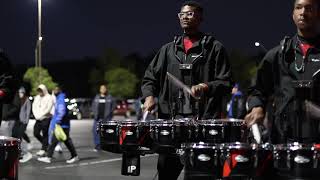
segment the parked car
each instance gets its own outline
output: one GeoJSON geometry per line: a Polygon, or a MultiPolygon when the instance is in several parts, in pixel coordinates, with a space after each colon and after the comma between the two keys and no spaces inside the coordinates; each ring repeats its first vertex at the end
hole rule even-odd
{"type": "Polygon", "coordinates": [[[116,100],[116,107],[114,111],[113,112],[114,115],[129,117],[130,117],[131,113],[130,108],[129,110],[129,105],[126,100],[116,100]]]}
{"type": "Polygon", "coordinates": [[[69,111],[69,117],[73,119],[77,119],[79,120],[85,118],[92,118],[91,104],[91,100],[87,98],[74,98],[72,99],[66,99],[67,107],[69,111]]]}

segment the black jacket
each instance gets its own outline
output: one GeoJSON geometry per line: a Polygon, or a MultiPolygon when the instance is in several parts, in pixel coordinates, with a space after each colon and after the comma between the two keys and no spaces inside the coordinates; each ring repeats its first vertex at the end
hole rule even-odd
{"type": "MultiPolygon", "coordinates": [[[[14,79],[13,75],[13,71],[12,66],[8,58],[4,52],[0,49],[0,89],[4,91],[5,92],[5,96],[4,97],[0,97],[0,117],[2,117],[2,107],[3,103],[9,103],[12,101],[16,91],[17,87],[17,83],[14,79]]],[[[1,118],[0,120],[0,126],[1,124],[1,118]]]]}
{"type": "MultiPolygon", "coordinates": [[[[111,121],[113,116],[113,111],[115,110],[116,106],[116,102],[114,98],[110,95],[106,95],[108,96],[105,96],[105,104],[104,119],[102,120],[107,121],[111,121]]],[[[99,120],[99,104],[100,96],[98,93],[93,100],[92,105],[92,110],[94,117],[95,120],[99,120]]]]}
{"type": "Polygon", "coordinates": [[[226,50],[221,43],[216,40],[210,35],[200,34],[200,40],[194,43],[193,47],[185,55],[182,35],[181,37],[176,37],[174,41],[163,46],[156,55],[146,70],[142,83],[142,89],[143,99],[149,96],[159,97],[159,118],[171,118],[172,110],[176,108],[175,105],[179,96],[179,89],[171,83],[170,84],[166,76],[166,72],[169,72],[189,86],[196,85],[200,83],[207,83],[209,87],[209,91],[206,95],[206,100],[202,104],[202,111],[200,113],[203,118],[216,118],[220,117],[222,105],[222,96],[230,93],[231,87],[231,71],[226,50]],[[181,64],[192,64],[192,69],[189,74],[182,73],[179,66],[181,64]]]}
{"type": "MultiPolygon", "coordinates": [[[[303,55],[298,43],[298,36],[296,36],[283,40],[280,45],[274,48],[267,53],[260,65],[254,86],[249,89],[248,107],[249,111],[254,107],[264,107],[266,104],[269,97],[274,96],[274,113],[275,119],[273,131],[274,141],[281,142],[285,142],[289,140],[295,140],[297,137],[295,133],[294,124],[300,110],[301,110],[301,106],[298,105],[296,91],[294,87],[293,81],[298,80],[312,80],[315,78],[319,80],[320,78],[312,76],[320,69],[320,37],[310,41],[315,48],[310,49],[307,54],[304,61],[305,63],[305,71],[298,71],[302,66],[303,55]]],[[[319,125],[317,121],[309,121],[303,120],[303,131],[302,136],[306,139],[318,139],[319,135],[319,125]]],[[[320,100],[313,99],[314,102],[319,104],[320,100]]],[[[307,41],[300,38],[300,41],[307,41]]],[[[320,93],[315,97],[319,98],[320,93]]]]}

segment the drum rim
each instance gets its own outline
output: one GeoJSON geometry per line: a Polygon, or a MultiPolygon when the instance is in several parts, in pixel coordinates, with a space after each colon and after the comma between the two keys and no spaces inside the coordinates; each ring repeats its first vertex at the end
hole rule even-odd
{"type": "Polygon", "coordinates": [[[317,148],[315,143],[311,144],[299,143],[294,142],[296,143],[291,143],[275,144],[274,143],[273,148],[275,151],[280,150],[293,150],[291,151],[300,150],[305,150],[312,149],[310,150],[319,149],[320,151],[320,148],[317,148]]]}
{"type": "Polygon", "coordinates": [[[243,124],[244,122],[244,120],[236,119],[232,118],[230,119],[211,119],[203,120],[199,120],[198,123],[202,125],[218,125],[223,124],[221,125],[228,123],[239,123],[243,124]],[[210,122],[208,123],[205,122],[210,122]]]}
{"type": "Polygon", "coordinates": [[[222,143],[221,146],[222,149],[239,149],[244,148],[251,149],[252,147],[252,145],[247,143],[239,142],[232,142],[230,143],[222,143]]]}
{"type": "Polygon", "coordinates": [[[154,120],[150,120],[150,125],[155,125],[164,124],[168,124],[173,125],[174,122],[172,120],[164,119],[158,119],[154,120]]]}
{"type": "Polygon", "coordinates": [[[177,122],[189,122],[195,119],[193,118],[178,118],[180,119],[175,119],[172,121],[177,122]]]}
{"type": "Polygon", "coordinates": [[[101,122],[101,125],[118,125],[118,121],[111,120],[113,121],[109,121],[101,122]]]}
{"type": "Polygon", "coordinates": [[[20,144],[20,139],[14,138],[15,137],[0,136],[0,145],[7,146],[16,146],[20,144]]]}
{"type": "Polygon", "coordinates": [[[182,143],[181,145],[183,149],[219,149],[221,146],[221,144],[211,143],[202,143],[198,142],[196,143],[182,143]]]}
{"type": "Polygon", "coordinates": [[[138,124],[141,125],[150,125],[150,121],[138,121],[138,124]]]}
{"type": "Polygon", "coordinates": [[[269,143],[257,144],[258,143],[253,143],[251,144],[252,148],[256,149],[260,149],[261,148],[267,150],[273,150],[274,147],[273,144],[269,143]]]}

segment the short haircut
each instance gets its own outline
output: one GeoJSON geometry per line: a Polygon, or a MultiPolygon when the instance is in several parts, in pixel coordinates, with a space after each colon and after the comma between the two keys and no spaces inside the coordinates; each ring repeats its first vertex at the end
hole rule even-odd
{"type": "Polygon", "coordinates": [[[107,83],[102,83],[98,86],[100,87],[103,86],[107,88],[107,86],[108,88],[107,83]]]}
{"type": "MultiPolygon", "coordinates": [[[[317,5],[318,10],[320,10],[320,1],[318,0],[312,0],[314,1],[318,4],[317,5]]],[[[294,6],[298,0],[293,0],[294,6]]]]}
{"type": "Polygon", "coordinates": [[[203,12],[203,8],[202,5],[198,2],[194,1],[187,1],[183,3],[181,7],[181,8],[185,6],[190,6],[195,8],[197,12],[198,11],[202,16],[203,12]]]}

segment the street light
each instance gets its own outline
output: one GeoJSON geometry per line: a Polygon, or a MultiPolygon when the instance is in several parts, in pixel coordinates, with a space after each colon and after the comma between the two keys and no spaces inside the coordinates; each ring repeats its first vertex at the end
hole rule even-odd
{"type": "Polygon", "coordinates": [[[36,42],[35,53],[35,67],[37,67],[39,68],[38,72],[39,70],[38,78],[38,82],[41,83],[41,69],[40,69],[42,65],[42,39],[43,41],[42,32],[41,26],[42,24],[41,17],[42,19],[42,0],[38,0],[38,37],[36,42]]]}
{"type": "Polygon", "coordinates": [[[255,47],[259,47],[266,53],[268,51],[264,46],[264,45],[257,41],[256,43],[255,41],[255,47]]]}

